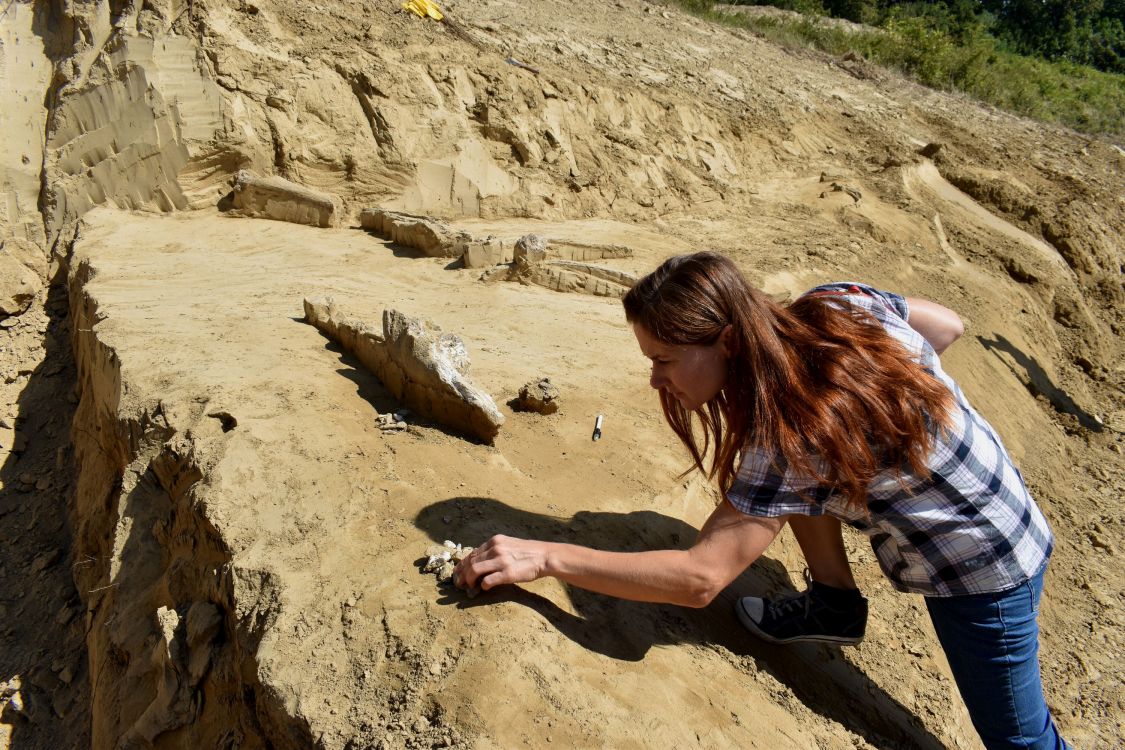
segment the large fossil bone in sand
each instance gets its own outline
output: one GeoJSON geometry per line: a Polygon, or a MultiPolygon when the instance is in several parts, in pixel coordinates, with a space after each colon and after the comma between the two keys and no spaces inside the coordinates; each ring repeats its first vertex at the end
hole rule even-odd
{"type": "Polygon", "coordinates": [[[369,208],[362,211],[359,218],[362,227],[382,235],[394,242],[417,250],[430,257],[459,257],[473,239],[471,235],[465,232],[453,230],[443,223],[432,218],[376,208],[369,208]]]}
{"type": "Polygon", "coordinates": [[[453,229],[442,222],[432,218],[377,208],[363,209],[360,215],[360,223],[362,227],[377,233],[398,244],[415,249],[430,257],[461,258],[466,268],[488,267],[513,260],[513,250],[510,244],[491,236],[481,239],[475,238],[468,232],[453,229]]]}
{"type": "Polygon", "coordinates": [[[236,176],[233,194],[233,206],[245,215],[322,227],[335,226],[337,218],[336,201],[333,196],[304,187],[278,176],[258,177],[243,169],[236,176]]]}
{"type": "MultiPolygon", "coordinates": [[[[514,245],[511,263],[506,266],[496,265],[481,276],[483,281],[494,282],[503,279],[542,286],[562,292],[577,292],[591,295],[622,298],[637,281],[637,277],[629,273],[574,260],[556,258],[560,252],[579,257],[629,257],[633,254],[630,248],[618,245],[601,245],[564,240],[559,246],[539,235],[529,234],[518,239],[514,245]]],[[[465,254],[466,267],[475,267],[468,262],[469,254],[465,254]]]]}
{"type": "Polygon", "coordinates": [[[489,395],[472,383],[468,377],[469,357],[462,340],[454,334],[444,333],[434,324],[388,309],[383,312],[382,333],[362,321],[343,318],[330,298],[305,298],[304,303],[305,319],[354,355],[375,374],[390,392],[417,413],[466,434],[491,443],[504,422],[504,418],[489,395]]]}

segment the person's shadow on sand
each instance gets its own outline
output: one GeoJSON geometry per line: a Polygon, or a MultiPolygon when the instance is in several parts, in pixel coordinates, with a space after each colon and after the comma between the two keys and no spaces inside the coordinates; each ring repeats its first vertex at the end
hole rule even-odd
{"type": "MultiPolygon", "coordinates": [[[[770,594],[793,590],[789,575],[780,563],[764,556],[734,581],[708,608],[698,609],[627,601],[566,586],[576,615],[564,610],[549,599],[516,585],[504,586],[471,599],[450,585],[437,603],[466,609],[509,601],[533,609],[565,636],[586,649],[614,659],[639,662],[652,646],[688,643],[724,649],[736,660],[753,661],[746,668],[766,672],[790,687],[807,707],[857,733],[876,747],[939,750],[946,746],[927,730],[917,717],[853,665],[839,649],[811,644],[776,646],[758,640],[743,629],[732,610],[738,596],[770,594]]],[[[449,537],[474,546],[497,534],[577,544],[618,552],[689,548],[699,530],[681,520],[651,511],[620,513],[582,511],[568,519],[515,508],[493,498],[454,497],[428,505],[415,517],[415,525],[437,543],[449,537]]]]}

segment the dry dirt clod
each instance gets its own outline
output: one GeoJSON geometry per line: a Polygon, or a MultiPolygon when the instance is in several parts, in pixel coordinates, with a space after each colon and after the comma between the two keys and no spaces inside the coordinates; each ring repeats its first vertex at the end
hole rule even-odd
{"type": "Polygon", "coordinates": [[[556,413],[559,408],[559,392],[557,387],[552,384],[549,378],[544,377],[535,381],[531,381],[522,386],[517,397],[511,404],[513,409],[519,411],[534,412],[546,415],[556,413]]]}

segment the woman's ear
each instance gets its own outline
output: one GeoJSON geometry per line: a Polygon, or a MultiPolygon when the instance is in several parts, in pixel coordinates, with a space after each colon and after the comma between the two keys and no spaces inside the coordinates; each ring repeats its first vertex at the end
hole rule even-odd
{"type": "Polygon", "coordinates": [[[735,342],[732,324],[727,324],[721,332],[718,340],[721,348],[720,350],[723,356],[728,358],[732,356],[734,352],[734,346],[735,342]]]}

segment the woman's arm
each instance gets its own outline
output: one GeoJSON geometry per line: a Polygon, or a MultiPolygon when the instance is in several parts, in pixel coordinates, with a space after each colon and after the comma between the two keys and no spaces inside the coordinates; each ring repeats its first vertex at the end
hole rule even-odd
{"type": "Polygon", "coordinates": [[[704,607],[767,548],[784,524],[785,518],[761,518],[742,514],[724,500],[709,517],[693,546],[687,550],[664,550],[630,553],[602,551],[574,545],[495,536],[477,548],[455,570],[455,581],[461,586],[489,589],[502,584],[532,581],[545,576],[552,576],[579,587],[625,599],[704,607]]]}
{"type": "Polygon", "coordinates": [[[964,326],[960,317],[953,311],[937,303],[918,298],[906,298],[909,310],[908,325],[924,337],[939,355],[964,333],[964,326]]]}

